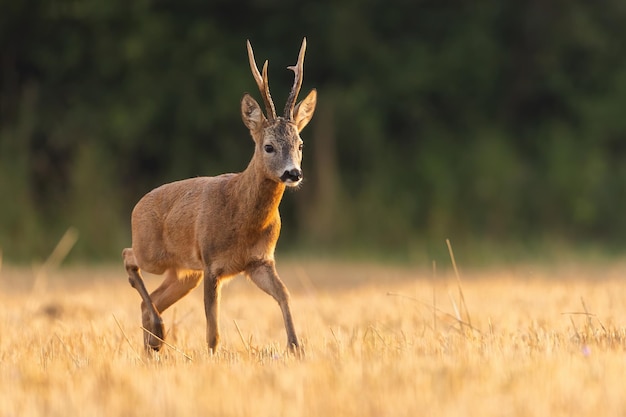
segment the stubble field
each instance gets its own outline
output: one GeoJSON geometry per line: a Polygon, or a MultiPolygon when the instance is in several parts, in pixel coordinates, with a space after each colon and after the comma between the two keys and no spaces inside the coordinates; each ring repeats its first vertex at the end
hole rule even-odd
{"type": "MultiPolygon", "coordinates": [[[[237,277],[223,288],[221,312],[222,347],[217,355],[207,354],[201,287],[164,313],[169,343],[159,354],[143,352],[138,295],[128,284],[123,267],[72,267],[37,276],[31,269],[3,266],[0,272],[0,415],[5,416],[304,416],[515,416],[626,415],[623,381],[626,374],[626,263],[567,263],[552,266],[522,265],[461,271],[460,282],[452,270],[319,261],[278,260],[278,271],[292,293],[292,309],[298,334],[307,350],[304,359],[284,353],[286,338],[278,305],[243,277],[237,277]]],[[[153,290],[160,281],[158,277],[146,276],[146,285],[153,290]]]]}

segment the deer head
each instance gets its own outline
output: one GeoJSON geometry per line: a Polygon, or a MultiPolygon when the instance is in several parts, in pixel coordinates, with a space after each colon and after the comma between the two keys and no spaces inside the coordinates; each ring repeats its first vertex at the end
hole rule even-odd
{"type": "Polygon", "coordinates": [[[297,64],[287,68],[295,72],[294,83],[288,97],[283,116],[277,116],[274,104],[270,95],[267,70],[268,64],[267,59],[260,74],[256,64],[251,44],[247,40],[247,47],[250,67],[265,105],[266,115],[264,115],[258,103],[247,92],[243,97],[241,103],[241,110],[243,122],[249,130],[256,145],[254,158],[261,161],[267,178],[292,187],[298,186],[303,178],[301,167],[302,151],[303,142],[298,133],[307,125],[313,115],[316,104],[316,89],[312,90],[304,100],[295,105],[302,83],[304,58],[306,47],[306,38],[304,38],[299,54],[297,64]]]}

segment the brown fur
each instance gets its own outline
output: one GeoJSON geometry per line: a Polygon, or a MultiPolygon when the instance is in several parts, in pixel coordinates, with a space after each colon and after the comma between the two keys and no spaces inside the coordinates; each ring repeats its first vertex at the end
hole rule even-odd
{"type": "MultiPolygon", "coordinates": [[[[161,313],[197,286],[204,277],[205,310],[207,321],[207,341],[210,351],[216,351],[219,341],[218,319],[220,288],[224,279],[243,273],[278,302],[282,312],[290,348],[299,348],[299,343],[295,332],[289,304],[289,293],[276,272],[274,253],[281,225],[278,208],[286,186],[298,186],[301,178],[301,140],[299,134],[312,117],[316,102],[316,93],[314,89],[293,111],[293,116],[277,117],[274,113],[265,117],[257,102],[248,94],[244,95],[241,105],[242,120],[249,130],[255,143],[255,152],[247,168],[241,173],[188,179],[163,185],[146,194],[137,204],[132,213],[132,248],[125,248],[122,253],[130,284],[138,291],[142,299],[142,321],[145,329],[144,340],[146,346],[159,351],[165,333],[161,313]],[[157,289],[148,294],[139,270],[165,275],[165,279],[157,289]],[[288,172],[297,174],[296,179],[284,179],[288,172]]],[[[255,76],[268,110],[274,112],[267,86],[267,61],[262,78],[255,76]]],[[[305,45],[304,41],[297,67],[292,68],[301,79],[305,45]]],[[[248,46],[251,68],[254,73],[252,49],[248,46]]],[[[294,85],[292,92],[297,96],[299,85],[294,85]]]]}

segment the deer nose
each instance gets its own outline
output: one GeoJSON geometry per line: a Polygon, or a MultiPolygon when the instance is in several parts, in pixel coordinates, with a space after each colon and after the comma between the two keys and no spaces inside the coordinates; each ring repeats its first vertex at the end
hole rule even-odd
{"type": "Polygon", "coordinates": [[[281,177],[281,180],[284,181],[290,180],[294,182],[298,182],[302,179],[303,175],[301,170],[296,168],[294,168],[290,170],[286,170],[281,177]]]}

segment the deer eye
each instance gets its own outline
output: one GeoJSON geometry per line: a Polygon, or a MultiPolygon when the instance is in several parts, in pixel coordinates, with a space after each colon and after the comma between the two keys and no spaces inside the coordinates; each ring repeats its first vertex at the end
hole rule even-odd
{"type": "Polygon", "coordinates": [[[266,153],[273,153],[275,150],[273,146],[268,144],[268,145],[263,146],[266,153]]]}
{"type": "Polygon", "coordinates": [[[300,143],[298,148],[300,152],[301,150],[302,152],[303,146],[303,145],[304,144],[300,143]]]}

